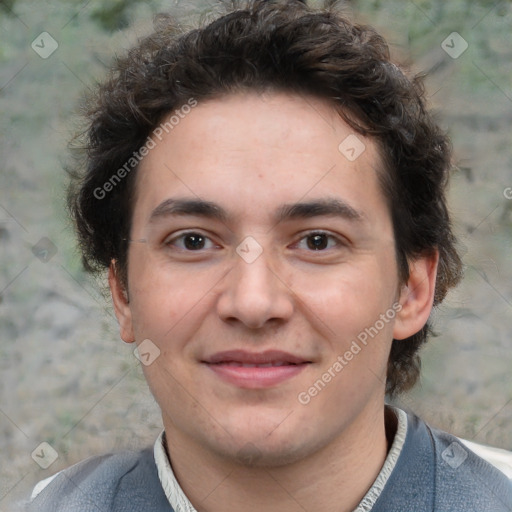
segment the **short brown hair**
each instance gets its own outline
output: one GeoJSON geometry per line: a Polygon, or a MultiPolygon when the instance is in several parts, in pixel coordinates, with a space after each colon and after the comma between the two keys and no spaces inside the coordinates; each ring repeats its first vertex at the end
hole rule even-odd
{"type": "MultiPolygon", "coordinates": [[[[420,78],[409,78],[391,60],[386,42],[373,28],[353,23],[330,2],[325,8],[315,9],[298,0],[250,0],[236,3],[231,9],[198,28],[182,31],[173,16],[157,16],[154,32],[144,39],[125,56],[118,59],[109,76],[87,100],[85,156],[73,170],[69,193],[69,205],[75,221],[85,267],[89,271],[103,271],[114,259],[123,279],[126,283],[127,245],[131,225],[136,167],[99,199],[97,191],[127,162],[164,118],[192,98],[199,101],[241,91],[277,90],[319,96],[330,100],[348,124],[359,133],[373,138],[378,143],[384,166],[379,178],[391,212],[396,243],[397,264],[401,281],[407,281],[410,260],[437,249],[440,254],[434,305],[439,304],[461,277],[461,262],[456,250],[445,195],[451,163],[450,142],[427,110],[424,90],[420,78]]],[[[418,352],[431,330],[428,322],[422,330],[405,340],[393,340],[388,366],[386,392],[391,395],[411,388],[419,377],[420,363],[418,352]]]]}

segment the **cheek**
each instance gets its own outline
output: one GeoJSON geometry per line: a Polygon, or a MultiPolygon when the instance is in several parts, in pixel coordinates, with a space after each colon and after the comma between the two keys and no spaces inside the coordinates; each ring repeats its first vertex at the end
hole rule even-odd
{"type": "Polygon", "coordinates": [[[182,338],[175,333],[179,331],[194,329],[194,319],[209,301],[208,291],[215,282],[216,272],[194,271],[173,268],[167,263],[141,251],[132,258],[129,276],[130,304],[135,335],[137,340],[148,338],[157,340],[165,349],[169,339],[178,340],[182,338]]]}
{"type": "Polygon", "coordinates": [[[346,333],[372,325],[375,321],[391,307],[396,297],[396,278],[393,266],[383,269],[374,261],[369,264],[351,265],[342,265],[338,269],[310,275],[304,274],[295,276],[293,288],[305,306],[331,329],[336,332],[342,331],[346,333]]]}

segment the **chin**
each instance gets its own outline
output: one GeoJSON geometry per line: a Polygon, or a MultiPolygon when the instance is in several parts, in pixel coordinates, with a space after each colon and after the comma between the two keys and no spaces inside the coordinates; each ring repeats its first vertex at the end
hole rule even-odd
{"type": "Polygon", "coordinates": [[[264,469],[276,468],[292,464],[304,458],[309,454],[302,442],[301,446],[293,446],[287,443],[278,447],[266,445],[261,442],[257,444],[248,441],[245,445],[232,456],[236,462],[242,466],[250,468],[266,468],[264,469]]]}
{"type": "Polygon", "coordinates": [[[264,422],[259,418],[234,428],[226,428],[233,435],[229,439],[217,440],[216,447],[211,447],[222,457],[248,468],[275,468],[292,464],[307,457],[320,448],[320,436],[316,435],[314,439],[308,440],[307,433],[312,433],[311,429],[305,430],[294,422],[291,417],[284,421],[282,417],[278,420],[264,422]],[[292,419],[285,429],[284,422],[292,419]]]}

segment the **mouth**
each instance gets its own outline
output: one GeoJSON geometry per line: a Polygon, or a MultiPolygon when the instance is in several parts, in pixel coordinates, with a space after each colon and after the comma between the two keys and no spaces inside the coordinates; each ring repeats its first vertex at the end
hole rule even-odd
{"type": "Polygon", "coordinates": [[[202,362],[224,381],[241,388],[253,389],[274,387],[295,376],[302,372],[312,361],[281,351],[268,351],[257,353],[239,350],[233,350],[214,354],[202,362]]]}
{"type": "Polygon", "coordinates": [[[214,364],[221,364],[227,366],[239,367],[252,368],[256,367],[259,368],[274,367],[278,367],[288,365],[295,365],[298,363],[291,363],[283,361],[277,361],[266,363],[244,363],[236,361],[229,361],[225,362],[213,363],[214,364]]]}

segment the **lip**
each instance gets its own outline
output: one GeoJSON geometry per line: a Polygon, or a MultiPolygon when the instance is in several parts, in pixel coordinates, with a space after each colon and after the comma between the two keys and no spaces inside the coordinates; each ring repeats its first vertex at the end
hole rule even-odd
{"type": "Polygon", "coordinates": [[[267,388],[275,386],[301,373],[312,361],[282,351],[272,350],[257,353],[240,350],[232,350],[216,353],[202,362],[223,380],[238,387],[249,389],[267,388]]]}

